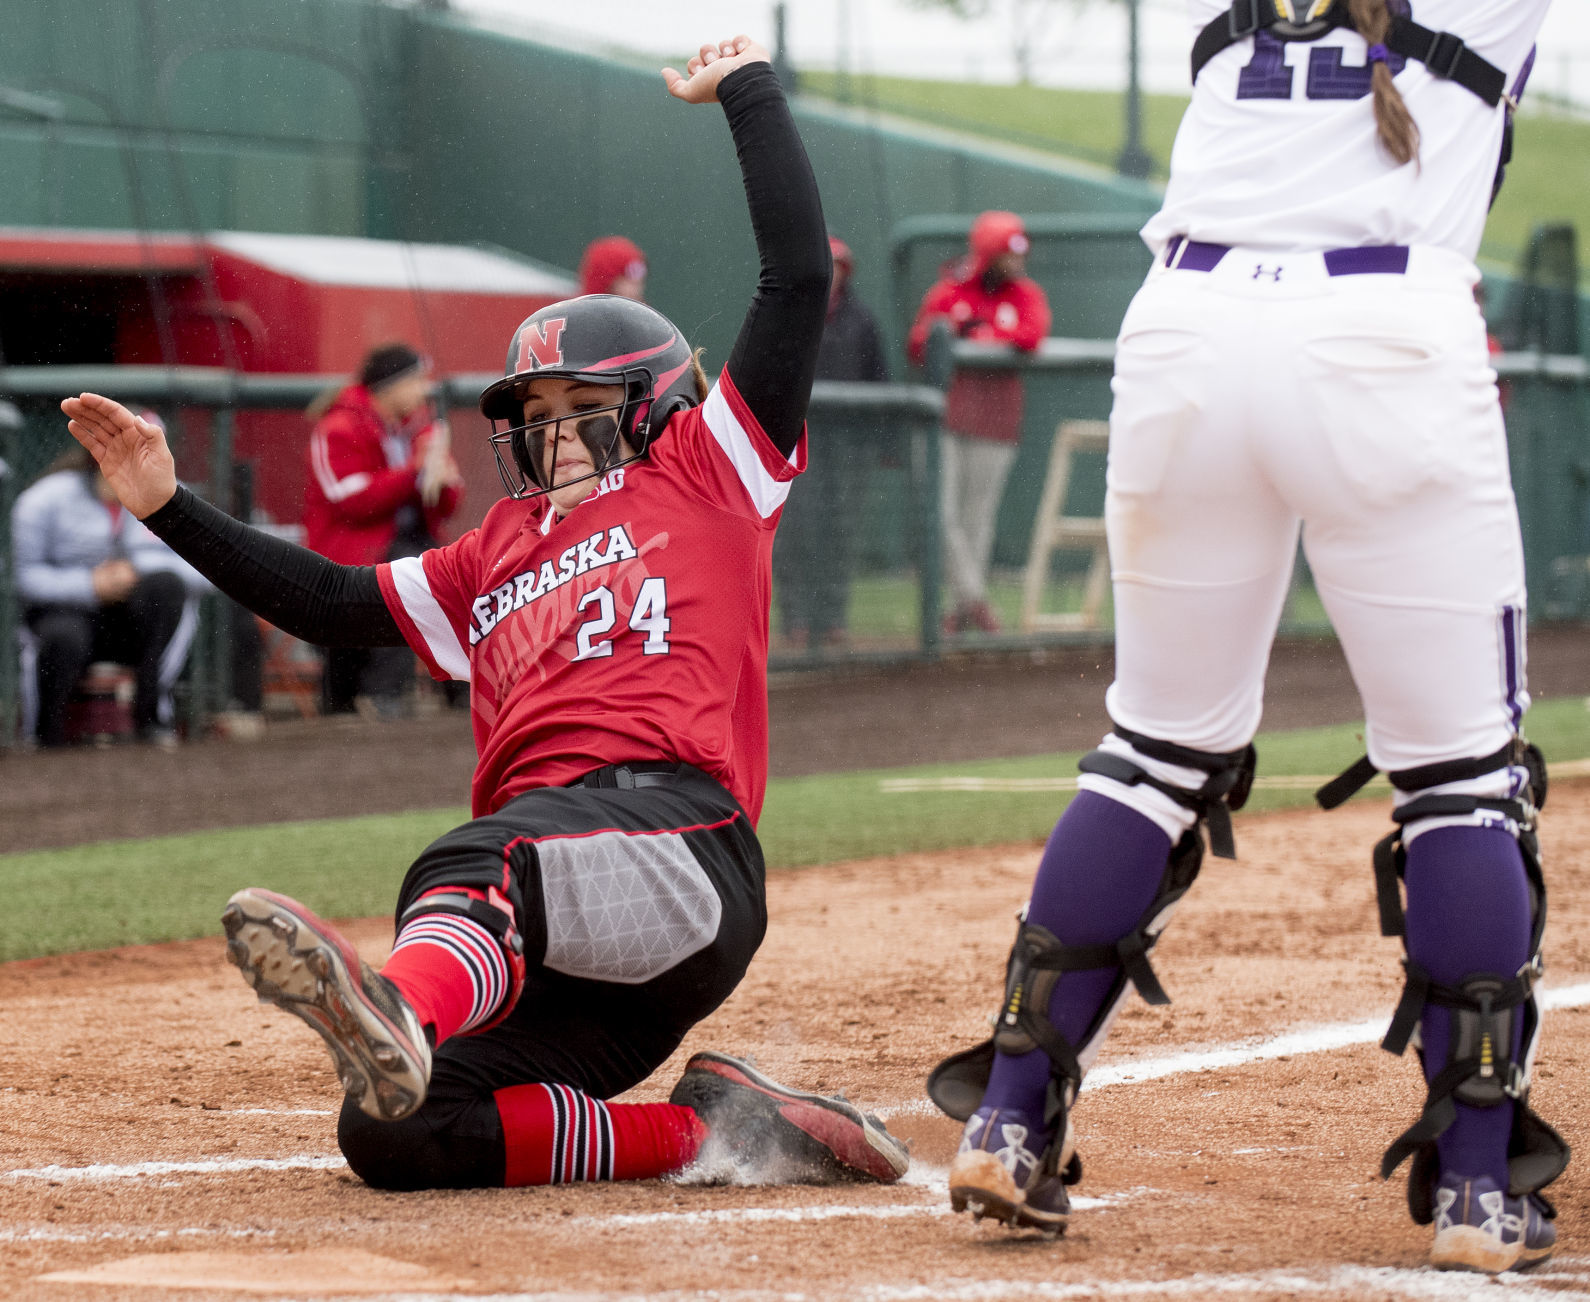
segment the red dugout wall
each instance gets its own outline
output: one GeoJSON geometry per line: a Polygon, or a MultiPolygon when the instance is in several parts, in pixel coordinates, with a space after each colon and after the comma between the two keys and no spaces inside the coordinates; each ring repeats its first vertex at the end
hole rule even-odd
{"type": "MultiPolygon", "coordinates": [[[[35,339],[40,356],[10,356],[12,362],[102,362],[234,367],[247,373],[351,374],[371,346],[402,339],[434,358],[438,374],[499,371],[513,330],[530,312],[577,291],[567,273],[501,253],[464,246],[413,244],[355,238],[224,232],[196,239],[111,232],[0,229],[0,312],[25,310],[53,339],[35,339]]],[[[309,422],[299,413],[241,412],[235,429],[235,459],[253,464],[255,507],[276,523],[295,523],[301,516],[309,422]]],[[[448,413],[469,491],[454,531],[476,524],[501,491],[486,439],[487,423],[471,408],[448,413]]]]}

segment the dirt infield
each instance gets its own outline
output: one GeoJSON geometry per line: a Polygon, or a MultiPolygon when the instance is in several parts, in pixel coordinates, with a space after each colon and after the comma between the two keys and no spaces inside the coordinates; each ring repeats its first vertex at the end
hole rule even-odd
{"type": "MultiPolygon", "coordinates": [[[[1365,802],[1329,815],[1304,812],[1238,819],[1239,863],[1212,862],[1161,947],[1159,969],[1176,1002],[1166,1010],[1130,1003],[1077,1113],[1086,1172],[1070,1234],[1053,1245],[947,1216],[943,1180],[957,1128],[926,1107],[920,1082],[938,1055],[978,1039],[1034,860],[1034,847],[903,857],[778,874],[770,883],[771,933],[744,986],[634,1098],[663,1097],[686,1052],[708,1046],[756,1056],[765,1071],[810,1088],[844,1089],[914,1141],[915,1169],[902,1186],[825,1189],[697,1187],[671,1182],[397,1195],[369,1191],[342,1167],[334,1142],[335,1084],[321,1045],[290,1017],[258,1006],[222,958],[219,939],[0,966],[0,1288],[17,1301],[181,1296],[491,1295],[530,1299],[871,1299],[1289,1298],[1330,1299],[1590,1298],[1590,1167],[1580,1161],[1555,1188],[1564,1249],[1541,1274],[1500,1285],[1423,1269],[1428,1236],[1405,1218],[1401,1187],[1375,1178],[1380,1151],[1416,1109],[1415,1069],[1371,1042],[1396,998],[1398,943],[1377,938],[1367,849],[1386,827],[1386,806],[1365,802]],[[1234,1045],[1220,1060],[1173,1057],[1234,1045]],[[1316,1028],[1344,1026],[1330,1051],[1316,1028]]],[[[1556,784],[1544,831],[1552,893],[1547,982],[1562,1006],[1549,1013],[1537,1071],[1539,1108],[1578,1140],[1590,1091],[1590,781],[1556,784]]],[[[367,920],[350,928],[369,960],[385,954],[386,924],[367,920]]]]}

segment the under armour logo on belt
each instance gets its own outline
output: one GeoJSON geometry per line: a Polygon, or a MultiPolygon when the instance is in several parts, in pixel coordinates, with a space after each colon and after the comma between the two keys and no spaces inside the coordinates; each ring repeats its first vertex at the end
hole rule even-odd
{"type": "Polygon", "coordinates": [[[1256,264],[1253,274],[1251,279],[1258,280],[1267,275],[1274,282],[1278,282],[1281,278],[1283,267],[1279,265],[1272,267],[1267,267],[1262,264],[1256,264]]]}

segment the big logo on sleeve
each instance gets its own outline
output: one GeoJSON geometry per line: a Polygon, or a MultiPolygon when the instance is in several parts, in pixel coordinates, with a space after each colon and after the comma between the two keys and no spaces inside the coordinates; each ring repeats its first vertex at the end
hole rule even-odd
{"type": "Polygon", "coordinates": [[[566,325],[566,318],[553,318],[544,322],[527,324],[520,334],[518,359],[516,369],[520,371],[558,367],[564,364],[564,355],[561,344],[561,336],[566,325]]]}

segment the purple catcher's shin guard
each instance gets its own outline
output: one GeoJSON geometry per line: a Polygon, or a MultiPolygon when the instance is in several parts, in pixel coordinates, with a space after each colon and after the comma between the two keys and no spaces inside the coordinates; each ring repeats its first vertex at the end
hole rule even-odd
{"type": "MultiPolygon", "coordinates": [[[[1071,802],[1049,838],[1037,872],[1026,921],[1045,928],[1066,945],[1109,945],[1131,932],[1162,886],[1172,842],[1163,830],[1138,812],[1106,796],[1084,790],[1071,802]]],[[[1121,976],[1121,968],[1115,966],[1064,973],[1055,985],[1046,1010],[1056,1032],[1071,1045],[1082,1046],[1121,976]]],[[[1041,1119],[1052,1068],[1049,1056],[1040,1048],[1021,1054],[996,1053],[980,1114],[998,1110],[1041,1119]]]]}
{"type": "MultiPolygon", "coordinates": [[[[1406,941],[1409,957],[1441,985],[1454,987],[1481,973],[1512,977],[1530,959],[1532,915],[1529,885],[1517,839],[1502,827],[1438,827],[1415,837],[1406,848],[1406,941]]],[[[1506,1098],[1492,1107],[1475,1107],[1457,1101],[1455,1121],[1436,1140],[1443,1172],[1487,1178],[1504,1191],[1508,1186],[1507,1145],[1514,1118],[1515,1102],[1506,1098]]],[[[1428,1003],[1419,1022],[1426,1080],[1433,1080],[1449,1062],[1454,1011],[1428,1003]]],[[[1505,1050],[1514,1059],[1520,1050],[1521,1026],[1515,1019],[1513,1041],[1505,1050]]]]}

